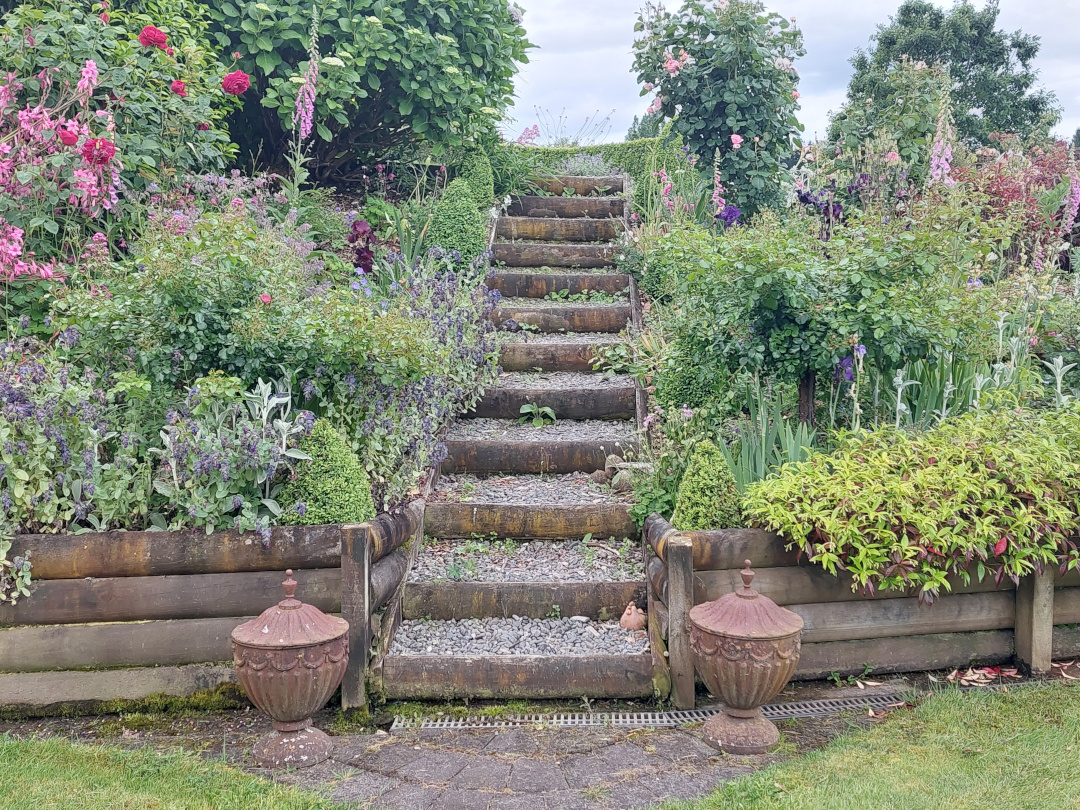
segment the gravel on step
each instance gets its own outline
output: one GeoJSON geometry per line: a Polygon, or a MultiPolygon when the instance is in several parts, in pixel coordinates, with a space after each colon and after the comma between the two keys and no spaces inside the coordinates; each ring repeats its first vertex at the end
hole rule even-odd
{"type": "Polygon", "coordinates": [[[622,273],[615,267],[611,266],[595,268],[544,267],[497,267],[491,272],[495,275],[518,274],[531,275],[549,274],[558,275],[616,275],[622,273]]]}
{"type": "Polygon", "coordinates": [[[538,541],[426,540],[409,577],[410,582],[511,582],[522,583],[575,582],[619,582],[642,581],[645,576],[641,545],[626,539],[617,540],[605,538],[576,541],[538,541]]]}
{"type": "Polygon", "coordinates": [[[505,372],[499,376],[495,387],[503,389],[539,389],[556,391],[634,388],[633,378],[626,375],[611,375],[600,373],[576,372],[505,372]]]}
{"type": "Polygon", "coordinates": [[[614,493],[610,487],[596,484],[587,473],[575,472],[561,475],[527,475],[480,477],[469,474],[448,474],[440,477],[437,491],[428,499],[428,503],[512,504],[573,506],[624,503],[632,502],[632,493],[614,493]]]}
{"type": "Polygon", "coordinates": [[[523,330],[517,333],[505,333],[503,337],[503,343],[570,344],[595,344],[614,345],[623,342],[624,338],[620,335],[607,333],[578,333],[574,332],[560,333],[531,333],[523,330]]]}
{"type": "Polygon", "coordinates": [[[561,300],[553,300],[541,298],[502,298],[497,306],[501,309],[513,310],[518,309],[563,308],[579,307],[586,308],[613,307],[622,307],[629,306],[629,299],[617,296],[615,300],[593,300],[583,301],[561,300]]]}
{"type": "MultiPolygon", "coordinates": [[[[576,441],[636,442],[636,432],[631,422],[591,420],[568,420],[538,427],[508,419],[479,419],[458,420],[451,428],[446,441],[468,441],[473,440],[519,442],[576,441]]],[[[616,452],[613,446],[610,452],[616,452]]]]}
{"type": "Polygon", "coordinates": [[[649,652],[647,634],[643,631],[626,631],[615,622],[602,623],[572,618],[544,619],[515,618],[493,618],[443,621],[403,620],[397,631],[390,651],[391,655],[496,656],[541,655],[573,656],[610,654],[617,655],[633,655],[649,652]]]}

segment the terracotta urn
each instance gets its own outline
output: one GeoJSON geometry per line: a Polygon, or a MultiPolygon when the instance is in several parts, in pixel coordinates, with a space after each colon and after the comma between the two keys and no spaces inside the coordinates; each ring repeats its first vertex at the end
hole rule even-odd
{"type": "Polygon", "coordinates": [[[741,573],[743,587],[712,602],[696,606],[690,611],[691,643],[697,670],[712,695],[722,700],[722,710],[707,721],[704,728],[704,741],[728,753],[744,755],[765,753],[779,741],[779,732],[773,724],[762,716],[760,707],[778,695],[793,675],[800,656],[803,619],[791,611],[782,608],[750,587],[754,576],[749,559],[741,573]]]}
{"type": "Polygon", "coordinates": [[[288,569],[284,583],[285,599],[263,612],[260,616],[237,627],[231,634],[235,670],[240,684],[253,704],[272,719],[274,729],[256,743],[253,752],[258,763],[266,768],[305,767],[327,760],[333,749],[332,738],[312,726],[312,715],[324,706],[341,683],[348,661],[348,621],[325,614],[316,608],[295,598],[297,583],[288,569]]]}

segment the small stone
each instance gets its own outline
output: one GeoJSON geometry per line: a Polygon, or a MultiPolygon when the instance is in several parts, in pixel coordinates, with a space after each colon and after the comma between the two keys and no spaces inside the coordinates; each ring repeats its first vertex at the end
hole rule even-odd
{"type": "Polygon", "coordinates": [[[623,470],[618,472],[614,478],[611,485],[613,491],[621,493],[633,491],[633,481],[628,471],[623,470]]]}
{"type": "Polygon", "coordinates": [[[528,214],[529,217],[536,218],[555,218],[558,216],[557,212],[551,209],[541,208],[537,208],[531,210],[528,214]]]}

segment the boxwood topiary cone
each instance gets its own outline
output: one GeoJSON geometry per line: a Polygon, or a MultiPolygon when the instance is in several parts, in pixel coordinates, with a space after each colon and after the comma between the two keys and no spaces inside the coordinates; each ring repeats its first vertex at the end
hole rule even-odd
{"type": "Polygon", "coordinates": [[[709,440],[698,444],[694,450],[678,491],[672,523],[676,529],[689,531],[739,527],[743,522],[741,498],[730,469],[721,451],[709,440]]]}
{"type": "Polygon", "coordinates": [[[311,457],[311,461],[300,461],[294,474],[283,486],[277,499],[283,509],[282,522],[286,525],[318,525],[352,523],[360,523],[374,518],[376,514],[371,494],[369,480],[362,462],[345,440],[326,419],[317,420],[310,435],[301,440],[299,447],[311,457]]]}
{"type": "Polygon", "coordinates": [[[478,208],[469,185],[462,179],[457,179],[450,184],[435,205],[427,237],[427,245],[440,247],[447,252],[458,250],[464,262],[470,262],[482,253],[486,247],[485,218],[478,208]]]}

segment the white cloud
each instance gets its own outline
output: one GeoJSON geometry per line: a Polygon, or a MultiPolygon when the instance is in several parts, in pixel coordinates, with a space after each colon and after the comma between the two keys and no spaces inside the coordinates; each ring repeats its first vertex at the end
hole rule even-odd
{"type": "MultiPolygon", "coordinates": [[[[525,24],[531,40],[537,45],[517,81],[518,101],[513,112],[517,121],[506,128],[516,132],[536,122],[535,105],[546,109],[556,116],[565,108],[570,130],[576,130],[587,117],[614,109],[610,134],[605,140],[621,141],[634,115],[641,115],[651,99],[640,97],[635,77],[631,74],[633,27],[639,3],[634,0],[516,0],[526,11],[525,24]]],[[[807,135],[826,130],[829,112],[841,105],[851,70],[848,60],[857,47],[865,47],[878,24],[885,22],[900,4],[900,0],[767,0],[769,7],[788,17],[795,16],[806,40],[807,56],[798,63],[801,79],[801,114],[807,135]]],[[[1037,62],[1043,85],[1055,92],[1066,111],[1057,133],[1069,138],[1080,124],[1080,51],[1077,47],[1074,21],[1080,13],[1080,0],[1053,0],[1039,4],[1028,0],[1001,0],[999,27],[1039,35],[1043,43],[1037,62]]],[[[941,7],[951,6],[951,0],[934,0],[941,7]]]]}

